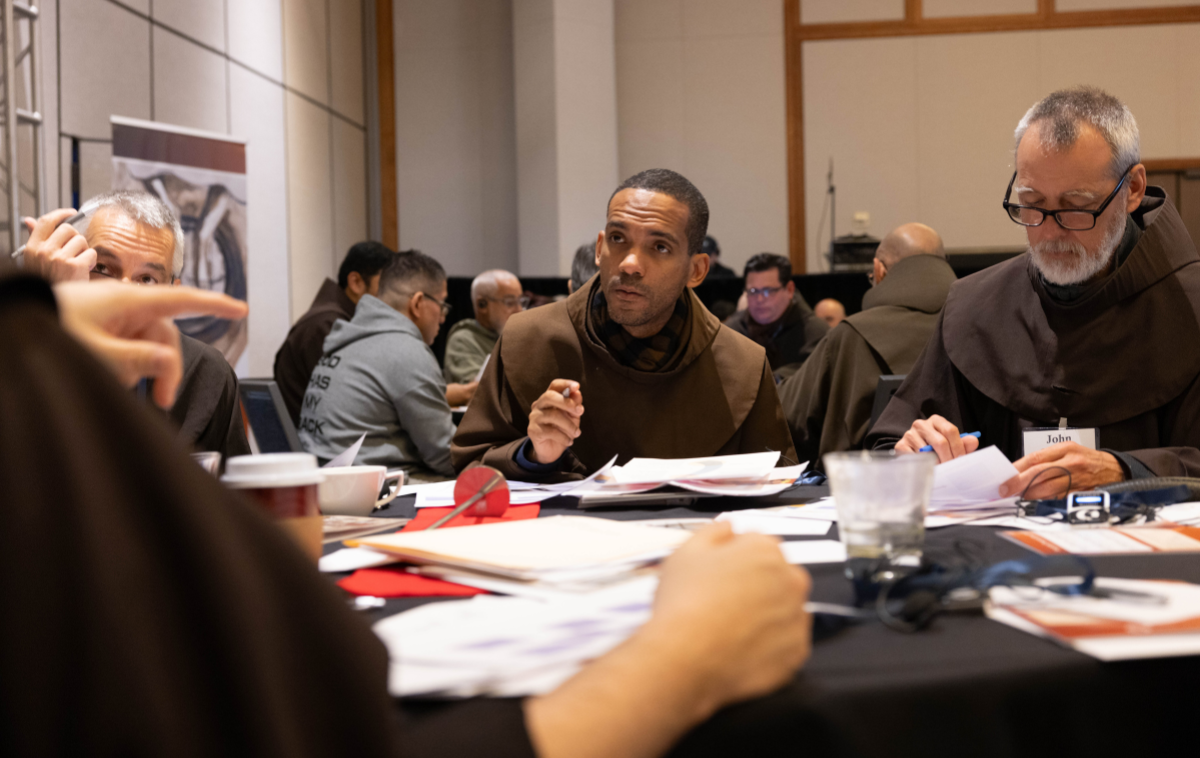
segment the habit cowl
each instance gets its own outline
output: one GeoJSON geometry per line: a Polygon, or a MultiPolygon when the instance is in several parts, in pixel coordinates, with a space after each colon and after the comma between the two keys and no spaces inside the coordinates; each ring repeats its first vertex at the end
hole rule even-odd
{"type": "Polygon", "coordinates": [[[929,344],[867,439],[867,447],[891,448],[916,420],[939,413],[964,431],[981,431],[981,445],[996,445],[1013,460],[1023,455],[1022,429],[1057,425],[1064,418],[1071,427],[1098,427],[1099,446],[1116,454],[1129,477],[1200,475],[1200,286],[1200,257],[1178,214],[1160,188],[1149,187],[1144,202],[1127,221],[1126,240],[1137,239],[1128,253],[1121,249],[1114,274],[1065,298],[1063,289],[1046,285],[1027,253],[962,280],[953,287],[929,344]]]}
{"type": "Polygon", "coordinates": [[[880,374],[907,374],[929,339],[956,275],[944,259],[930,255],[914,255],[896,262],[884,278],[863,297],[863,311],[847,318],[824,338],[798,372],[787,378],[778,389],[800,460],[809,460],[818,465],[821,454],[859,448],[867,432],[880,374]]]}
{"type": "Polygon", "coordinates": [[[450,448],[457,471],[477,462],[493,466],[512,479],[537,480],[578,476],[594,472],[618,454],[622,463],[633,457],[673,458],[778,451],[792,460],[795,456],[764,349],[721,324],[687,288],[677,306],[680,341],[661,370],[645,371],[621,363],[610,350],[613,340],[600,336],[614,325],[597,324],[594,305],[599,277],[563,301],[513,315],[507,324],[450,448]],[[516,460],[526,441],[531,405],[558,378],[579,381],[585,410],[580,426],[582,432],[557,466],[534,472],[516,460]]]}

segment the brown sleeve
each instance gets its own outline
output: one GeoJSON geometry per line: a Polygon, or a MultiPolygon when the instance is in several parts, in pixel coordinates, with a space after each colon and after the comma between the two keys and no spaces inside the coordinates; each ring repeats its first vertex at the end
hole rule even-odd
{"type": "Polygon", "coordinates": [[[1164,447],[1149,449],[1126,451],[1127,454],[1135,458],[1149,469],[1156,477],[1200,477],[1200,449],[1193,447],[1164,447]]]}
{"type": "Polygon", "coordinates": [[[769,362],[764,355],[761,371],[760,385],[754,404],[738,432],[736,450],[721,452],[757,453],[769,450],[781,452],[780,465],[791,465],[797,461],[796,454],[779,399],[769,362]]]}
{"type": "Polygon", "coordinates": [[[294,325],[275,357],[273,375],[295,425],[299,423],[304,395],[312,373],[323,353],[323,344],[339,315],[329,311],[304,318],[294,325]]]}
{"type": "Polygon", "coordinates": [[[482,464],[498,469],[506,478],[524,481],[559,480],[583,476],[586,471],[581,462],[568,450],[559,468],[549,472],[531,472],[519,466],[516,461],[517,450],[526,442],[529,421],[528,410],[519,402],[506,378],[506,370],[502,356],[503,336],[496,343],[475,394],[458,428],[451,445],[451,461],[457,473],[472,465],[482,464]]]}
{"type": "Polygon", "coordinates": [[[859,448],[867,430],[875,391],[881,371],[877,358],[867,344],[850,325],[834,327],[796,374],[783,382],[779,388],[780,397],[799,459],[811,461],[817,469],[821,469],[819,457],[825,453],[859,448]]]}
{"type": "Polygon", "coordinates": [[[892,449],[910,428],[915,420],[939,414],[961,429],[964,428],[964,403],[954,367],[944,347],[942,326],[945,315],[944,309],[928,342],[910,371],[877,422],[868,432],[864,444],[865,449],[892,449]]]}

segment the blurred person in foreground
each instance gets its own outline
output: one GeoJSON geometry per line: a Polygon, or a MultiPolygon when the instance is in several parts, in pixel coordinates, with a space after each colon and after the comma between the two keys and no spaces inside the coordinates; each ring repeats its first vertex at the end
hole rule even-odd
{"type": "Polygon", "coordinates": [[[186,311],[241,318],[246,306],[223,296],[184,288],[62,287],[55,294],[42,278],[14,274],[0,262],[0,470],[8,525],[0,533],[0,598],[8,612],[0,643],[0,708],[17,728],[0,731],[0,754],[57,754],[354,756],[565,756],[647,758],[663,754],[690,729],[727,705],[768,693],[788,682],[810,654],[811,619],[804,609],[810,582],[804,570],[787,565],[772,537],[732,534],[723,523],[699,533],[664,562],[652,618],[624,644],[596,660],[553,692],[533,699],[464,700],[417,719],[399,710],[386,691],[387,653],[364,620],[346,607],[343,595],[266,515],[210,477],[171,445],[171,433],[125,389],[141,376],[157,376],[155,400],[166,403],[183,366],[171,317],[186,311]]]}
{"type": "Polygon", "coordinates": [[[1147,476],[1200,476],[1200,257],[1180,217],[1161,188],[1148,186],[1134,116],[1117,98],[1093,87],[1056,91],[1034,105],[1019,122],[1015,135],[1015,169],[1003,202],[1010,220],[1026,228],[1029,252],[960,280],[952,289],[927,347],[867,438],[867,445],[910,454],[929,444],[943,462],[994,444],[1012,460],[1019,474],[1001,487],[998,496],[1061,497],[1064,493],[1147,476]],[[1032,427],[1094,429],[1100,450],[1070,440],[1026,453],[1024,432],[1032,427]],[[981,438],[960,438],[961,432],[981,431],[981,438]]]}
{"type": "MultiPolygon", "coordinates": [[[[36,220],[25,218],[30,235],[23,254],[23,267],[54,282],[75,281],[110,282],[149,286],[179,285],[185,252],[184,231],[172,210],[158,198],[146,192],[116,191],[101,195],[83,204],[90,214],[77,224],[86,230],[82,233],[64,222],[75,213],[72,209],[58,209],[36,220]]],[[[178,440],[199,451],[216,451],[225,459],[250,452],[241,413],[237,379],[233,369],[217,349],[186,335],[180,335],[184,372],[173,404],[167,413],[179,431],[178,440]]],[[[156,391],[148,384],[138,390],[156,391]]]]}

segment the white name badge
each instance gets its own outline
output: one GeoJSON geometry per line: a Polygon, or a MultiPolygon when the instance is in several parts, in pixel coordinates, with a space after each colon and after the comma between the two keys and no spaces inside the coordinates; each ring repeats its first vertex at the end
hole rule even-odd
{"type": "Polygon", "coordinates": [[[1026,456],[1050,446],[1064,442],[1074,442],[1093,450],[1097,449],[1097,428],[1067,428],[1053,427],[1051,428],[1031,428],[1023,431],[1023,439],[1024,455],[1026,456]]]}

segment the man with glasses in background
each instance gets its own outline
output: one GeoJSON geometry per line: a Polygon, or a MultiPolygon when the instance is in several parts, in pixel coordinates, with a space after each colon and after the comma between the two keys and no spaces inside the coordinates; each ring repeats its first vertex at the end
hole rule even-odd
{"type": "Polygon", "coordinates": [[[1029,110],[1016,128],[1015,171],[1004,197],[1004,211],[1027,231],[1028,253],[963,279],[952,289],[929,344],[868,437],[867,446],[911,453],[928,444],[943,462],[994,444],[1014,461],[1019,474],[1000,488],[999,495],[1044,499],[1124,480],[1158,476],[1200,476],[1200,257],[1177,212],[1160,188],[1148,187],[1145,167],[1140,163],[1138,127],[1132,114],[1118,99],[1095,88],[1083,87],[1052,93],[1029,110]],[[980,439],[959,434],[979,431],[980,439]]]}
{"type": "MultiPolygon", "coordinates": [[[[93,198],[84,204],[86,215],[81,217],[72,209],[58,209],[37,219],[23,219],[31,234],[22,252],[22,267],[55,283],[67,281],[113,281],[136,285],[178,285],[185,254],[184,233],[176,216],[164,202],[147,192],[116,191],[93,198]]],[[[198,340],[179,334],[184,373],[174,403],[166,413],[178,431],[177,439],[197,451],[220,452],[224,458],[251,453],[242,421],[236,375],[220,351],[198,340]]],[[[139,384],[138,395],[153,396],[153,379],[139,384]]]]}
{"type": "Polygon", "coordinates": [[[765,348],[770,365],[777,382],[794,373],[813,351],[824,335],[829,331],[829,327],[796,292],[790,261],[785,257],[769,253],[761,253],[752,257],[745,265],[744,274],[747,307],[727,319],[725,325],[750,338],[765,348]]]}
{"type": "Polygon", "coordinates": [[[304,397],[298,433],[303,448],[324,462],[338,455],[365,433],[366,437],[354,463],[404,468],[411,481],[435,481],[454,476],[450,460],[450,443],[454,428],[443,375],[431,347],[449,311],[445,270],[435,259],[417,251],[396,255],[381,272],[377,296],[361,296],[351,321],[336,321],[324,344],[324,352],[312,374],[304,397]]]}
{"type": "Polygon", "coordinates": [[[528,308],[529,300],[523,293],[521,284],[517,277],[508,271],[496,269],[482,272],[471,283],[471,297],[475,318],[460,319],[451,329],[447,339],[444,364],[444,374],[447,382],[465,384],[473,392],[476,385],[476,378],[495,345],[510,316],[528,308]]]}

